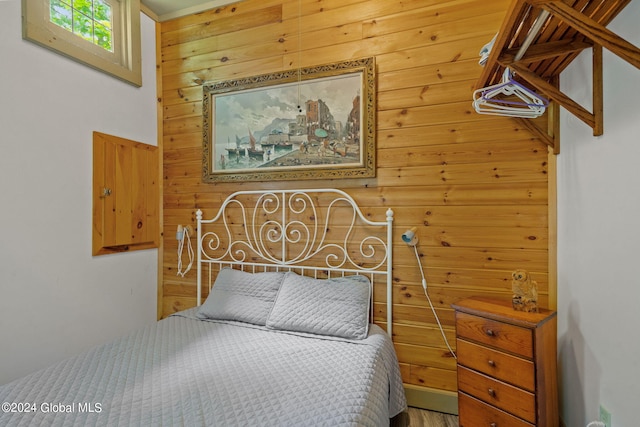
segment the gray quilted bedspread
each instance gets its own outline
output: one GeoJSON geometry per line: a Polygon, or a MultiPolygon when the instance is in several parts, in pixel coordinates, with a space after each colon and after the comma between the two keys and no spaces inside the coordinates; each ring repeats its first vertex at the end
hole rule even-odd
{"type": "Polygon", "coordinates": [[[324,339],[225,323],[197,320],[192,309],[143,329],[0,387],[0,402],[5,402],[0,413],[0,426],[133,426],[138,425],[171,426],[380,426],[389,424],[389,418],[404,410],[406,403],[397,360],[390,339],[380,328],[372,327],[368,338],[358,341],[324,339]]]}

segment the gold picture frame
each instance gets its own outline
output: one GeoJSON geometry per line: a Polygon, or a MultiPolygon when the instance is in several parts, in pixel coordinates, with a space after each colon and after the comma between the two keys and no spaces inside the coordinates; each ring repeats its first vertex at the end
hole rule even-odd
{"type": "Polygon", "coordinates": [[[203,182],[225,182],[357,178],[375,177],[375,112],[376,104],[375,59],[371,57],[362,59],[298,69],[226,81],[206,83],[203,87],[203,182]]]}

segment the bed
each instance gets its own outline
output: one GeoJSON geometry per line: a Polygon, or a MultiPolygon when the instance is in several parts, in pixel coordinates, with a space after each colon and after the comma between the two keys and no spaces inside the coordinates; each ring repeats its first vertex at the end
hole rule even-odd
{"type": "Polygon", "coordinates": [[[288,426],[306,425],[385,426],[405,412],[406,402],[397,360],[391,339],[391,227],[394,214],[388,210],[385,221],[372,221],[366,218],[350,196],[338,189],[269,191],[237,191],[223,200],[216,215],[206,220],[201,210],[196,213],[197,305],[127,335],[0,387],[0,425],[82,426],[86,425],[231,426],[288,426]],[[386,331],[371,322],[376,313],[386,319],[386,331]]]}

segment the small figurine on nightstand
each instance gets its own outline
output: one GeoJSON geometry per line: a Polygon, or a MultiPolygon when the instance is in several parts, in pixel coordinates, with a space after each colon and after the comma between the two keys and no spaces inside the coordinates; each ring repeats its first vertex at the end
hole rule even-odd
{"type": "Polygon", "coordinates": [[[517,311],[532,312],[538,312],[537,301],[537,283],[531,280],[531,278],[528,272],[519,268],[512,273],[512,290],[513,294],[512,299],[513,308],[517,311]]]}

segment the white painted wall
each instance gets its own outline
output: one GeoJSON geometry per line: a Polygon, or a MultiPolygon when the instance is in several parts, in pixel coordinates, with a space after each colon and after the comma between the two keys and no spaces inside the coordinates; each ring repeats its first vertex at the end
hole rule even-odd
{"type": "Polygon", "coordinates": [[[155,61],[155,29],[153,21],[142,14],[143,88],[137,88],[21,39],[21,0],[0,0],[0,222],[2,229],[0,236],[0,385],[97,344],[110,340],[132,329],[156,321],[157,253],[155,249],[93,258],[91,254],[92,222],[92,130],[157,145],[155,61]]]}
{"type": "MultiPolygon", "coordinates": [[[[581,427],[598,418],[598,409],[600,402],[612,413],[612,427],[632,427],[638,425],[638,397],[640,393],[640,342],[638,331],[640,324],[640,125],[640,71],[606,50],[604,55],[604,135],[596,138],[589,127],[566,112],[562,113],[561,136],[561,153],[558,158],[558,265],[558,307],[559,317],[558,338],[562,415],[567,427],[581,427]]],[[[561,76],[562,89],[585,107],[591,108],[591,51],[582,54],[561,76]]],[[[640,2],[633,0],[608,28],[635,45],[640,47],[640,2]]]]}

